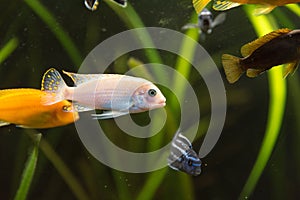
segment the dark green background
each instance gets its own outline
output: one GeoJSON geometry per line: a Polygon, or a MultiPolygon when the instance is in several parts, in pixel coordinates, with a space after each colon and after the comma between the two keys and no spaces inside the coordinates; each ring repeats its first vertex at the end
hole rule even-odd
{"type": "MultiPolygon", "coordinates": [[[[228,11],[226,22],[214,29],[212,34],[200,43],[210,54],[219,68],[226,88],[228,103],[226,122],[220,139],[214,149],[203,161],[202,175],[195,177],[191,177],[183,173],[168,169],[158,188],[154,190],[154,199],[237,199],[255,162],[264,135],[268,113],[269,93],[266,73],[254,79],[243,77],[236,83],[231,85],[226,81],[221,64],[221,54],[228,53],[240,56],[239,50],[241,46],[257,37],[243,9],[239,7],[228,11]]],[[[39,1],[48,9],[74,42],[80,53],[79,62],[75,63],[69,56],[51,30],[33,11],[24,1],[6,1],[1,0],[0,25],[0,47],[4,46],[11,38],[16,37],[19,41],[17,48],[0,66],[0,88],[39,88],[43,73],[50,67],[68,71],[77,71],[84,57],[96,46],[107,38],[128,29],[119,16],[104,2],[100,2],[98,10],[91,12],[85,8],[82,0],[63,0],[39,1]]],[[[116,171],[100,163],[88,153],[79,138],[74,125],[38,131],[43,134],[43,139],[49,142],[56,152],[70,169],[91,199],[134,199],[139,195],[150,173],[140,174],[133,174],[116,171]]],[[[294,75],[287,78],[287,98],[285,115],[279,137],[270,160],[253,194],[253,199],[295,199],[299,196],[300,178],[300,150],[299,146],[300,136],[298,98],[299,70],[294,75]]],[[[0,127],[0,199],[13,199],[19,184],[23,168],[32,142],[26,133],[36,131],[23,129],[12,126],[0,127]]],[[[180,31],[182,26],[188,22],[194,11],[190,0],[128,0],[139,15],[145,26],[162,27],[180,31]]],[[[76,199],[74,194],[52,164],[40,151],[36,172],[29,193],[28,199],[76,199]]],[[[144,147],[150,141],[140,140],[129,137],[114,126],[113,120],[105,120],[100,123],[110,131],[109,138],[123,148],[140,152],[146,151],[144,147]]],[[[202,79],[193,74],[190,81],[198,95],[202,118],[207,118],[210,114],[210,100],[202,79]]],[[[107,71],[111,73],[125,73],[128,69],[126,62],[129,56],[133,56],[145,63],[149,62],[143,51],[137,51],[118,59],[107,71]]],[[[295,28],[300,26],[300,18],[285,8],[281,7],[272,12],[281,27],[293,28],[280,17],[283,12],[295,28]]],[[[166,103],[168,114],[175,116],[176,122],[168,120],[166,126],[159,134],[163,134],[162,145],[170,141],[178,126],[179,113],[171,110],[166,103]]],[[[175,66],[175,55],[163,51],[159,52],[165,65],[175,66]]],[[[132,116],[139,124],[149,123],[147,112],[132,116]]],[[[194,147],[198,152],[204,136],[200,136],[194,143],[194,147]]],[[[173,95],[165,89],[167,97],[173,95]]],[[[218,13],[213,11],[214,16],[218,13]]]]}

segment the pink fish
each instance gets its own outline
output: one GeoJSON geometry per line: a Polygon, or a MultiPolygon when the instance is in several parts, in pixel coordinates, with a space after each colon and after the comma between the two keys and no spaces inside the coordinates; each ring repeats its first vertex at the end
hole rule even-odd
{"type": "Polygon", "coordinates": [[[42,89],[48,92],[48,97],[43,100],[45,105],[53,104],[63,100],[72,100],[74,104],[74,109],[79,112],[87,111],[97,109],[105,111],[101,114],[95,114],[92,116],[96,119],[104,119],[113,118],[132,113],[144,112],[153,109],[164,107],[166,99],[158,88],[151,82],[142,78],[116,74],[77,74],[63,71],[66,75],[70,76],[77,87],[68,87],[57,70],[50,68],[44,75],[42,82],[42,89]]]}

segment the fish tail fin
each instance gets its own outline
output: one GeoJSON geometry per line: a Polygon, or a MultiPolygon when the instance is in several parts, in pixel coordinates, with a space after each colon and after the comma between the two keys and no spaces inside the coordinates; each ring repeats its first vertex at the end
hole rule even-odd
{"type": "Polygon", "coordinates": [[[295,63],[290,63],[286,66],[283,76],[283,78],[286,78],[289,74],[293,74],[298,67],[299,63],[300,62],[293,62],[295,63]]]}
{"type": "Polygon", "coordinates": [[[54,68],[50,68],[50,69],[46,71],[43,77],[42,82],[41,89],[42,91],[46,91],[48,94],[42,97],[42,104],[46,105],[50,105],[54,104],[63,100],[65,100],[64,92],[67,88],[69,86],[67,86],[59,72],[55,69],[54,68]]]}
{"type": "Polygon", "coordinates": [[[236,82],[245,70],[241,67],[240,62],[240,58],[227,54],[223,54],[222,57],[222,62],[226,76],[226,77],[230,84],[236,82]]]}

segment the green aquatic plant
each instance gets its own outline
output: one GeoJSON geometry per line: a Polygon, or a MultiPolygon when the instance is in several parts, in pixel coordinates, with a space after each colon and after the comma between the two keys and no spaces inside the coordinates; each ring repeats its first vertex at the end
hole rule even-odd
{"type": "Polygon", "coordinates": [[[293,12],[294,12],[294,14],[298,15],[300,18],[300,8],[299,4],[290,4],[286,5],[287,8],[293,12]]]}
{"type": "MultiPolygon", "coordinates": [[[[79,139],[76,138],[75,129],[71,126],[46,131],[39,145],[40,150],[38,164],[34,170],[31,166],[32,183],[22,176],[21,185],[27,185],[26,190],[22,188],[22,198],[40,195],[37,191],[42,189],[42,193],[49,198],[55,198],[63,190],[66,198],[87,199],[97,199],[105,197],[113,199],[166,199],[170,198],[189,199],[208,198],[212,196],[219,199],[229,194],[236,195],[240,193],[240,198],[251,197],[275,147],[282,120],[285,107],[285,82],[282,78],[281,69],[274,68],[268,74],[270,96],[268,119],[265,132],[265,136],[258,157],[245,185],[242,192],[240,190],[240,185],[245,183],[243,178],[239,179],[237,190],[228,191],[229,185],[224,185],[221,178],[229,169],[222,164],[226,158],[219,155],[219,150],[231,155],[227,148],[219,149],[226,140],[221,140],[216,147],[213,156],[208,158],[208,166],[203,169],[203,174],[194,179],[185,174],[171,170],[167,167],[147,174],[132,174],[111,169],[103,165],[84,151],[79,139]],[[73,142],[77,139],[80,144],[76,147],[73,142]],[[65,133],[70,129],[70,134],[65,133]],[[50,178],[45,181],[45,177],[50,178]]],[[[114,28],[119,29],[124,24],[109,24],[112,30],[101,31],[101,27],[97,27],[99,19],[104,20],[99,23],[109,23],[115,16],[124,22],[126,28],[140,28],[145,26],[146,22],[139,15],[138,10],[142,14],[145,10],[137,9],[140,4],[135,2],[135,8],[129,4],[124,10],[109,1],[105,0],[111,9],[106,10],[101,7],[95,12],[85,11],[83,2],[68,4],[76,14],[70,23],[74,23],[81,18],[79,25],[89,20],[93,21],[93,30],[98,32],[97,39],[105,39],[109,34],[113,34],[114,28]]],[[[57,46],[62,46],[72,62],[79,66],[82,60],[79,49],[84,52],[83,48],[79,46],[80,42],[91,38],[71,38],[68,34],[68,29],[57,22],[55,10],[47,9],[47,2],[35,0],[25,0],[24,12],[23,17],[34,12],[49,29],[49,35],[53,34],[57,39],[57,46]],[[73,44],[78,39],[78,48],[73,44]]],[[[32,84],[38,85],[41,74],[28,70],[32,64],[41,63],[44,55],[40,54],[39,35],[32,31],[29,39],[21,33],[16,33],[17,37],[12,37],[11,42],[4,41],[10,48],[0,58],[9,59],[8,54],[13,58],[8,61],[17,66],[26,66],[21,69],[32,74],[29,78],[32,84]],[[22,45],[31,48],[25,54],[21,49],[12,54],[16,47],[22,45]],[[24,55],[28,55],[29,59],[24,55]]],[[[277,23],[288,28],[294,28],[290,15],[299,17],[299,4],[287,5],[287,9],[276,8],[271,15],[263,16],[258,18],[252,15],[251,8],[245,5],[247,16],[259,36],[277,28],[277,23]],[[262,33],[262,26],[267,28],[262,33]]],[[[169,101],[166,107],[169,121],[159,135],[155,136],[150,142],[132,142],[130,137],[129,142],[122,141],[123,146],[133,146],[136,151],[149,151],[161,147],[166,140],[170,140],[178,125],[172,117],[180,115],[176,104],[169,101]],[[131,144],[139,144],[135,146],[131,144]]],[[[231,21],[227,21],[225,26],[220,29],[222,33],[229,32],[226,36],[220,37],[219,31],[215,31],[211,38],[205,42],[211,52],[211,56],[219,60],[219,54],[224,51],[225,44],[219,41],[228,39],[233,50],[241,44],[232,40],[229,29],[233,29],[236,37],[248,29],[244,25],[240,28],[230,27],[231,21]]],[[[14,162],[12,171],[10,187],[13,195],[19,185],[19,172],[23,170],[25,175],[24,163],[20,162],[26,155],[27,143],[23,141],[24,137],[14,134],[7,134],[12,140],[19,139],[14,148],[4,153],[12,152],[14,162]]],[[[299,80],[296,74],[288,77],[288,87],[292,91],[291,98],[292,106],[295,111],[295,121],[299,120],[299,94],[298,90],[299,80]]],[[[174,68],[188,80],[195,84],[193,80],[192,67],[184,59],[177,57],[175,61],[174,68]]],[[[299,150],[297,143],[299,136],[291,131],[290,136],[295,138],[291,149],[295,152],[281,153],[282,156],[293,154],[296,170],[300,167],[299,150]]],[[[163,55],[154,49],[145,50],[145,57],[148,62],[164,64],[163,55]]],[[[180,49],[188,58],[192,58],[194,54],[193,46],[187,41],[182,41],[180,49]]],[[[265,191],[273,190],[279,187],[283,180],[280,173],[275,184],[276,177],[271,170],[270,182],[274,180],[265,191]]],[[[139,76],[162,79],[166,77],[157,70],[152,74],[146,71],[139,71],[139,76]]],[[[209,123],[209,116],[206,120],[201,117],[201,124],[197,136],[203,136],[209,123]]],[[[184,95],[185,86],[176,80],[171,80],[179,94],[181,99],[184,95]]],[[[119,141],[121,136],[115,136],[117,132],[110,121],[99,121],[111,129],[109,133],[119,141]]],[[[12,75],[16,75],[14,80],[20,80],[20,85],[24,86],[25,74],[11,70],[12,75]]],[[[22,30],[22,14],[13,24],[11,30],[22,30]]],[[[143,32],[143,46],[153,45],[149,33],[143,32]]],[[[190,30],[184,33],[196,41],[198,36],[197,30],[190,30]]],[[[164,14],[158,13],[175,19],[170,13],[176,11],[176,6],[164,10],[164,14]]],[[[144,64],[132,59],[128,61],[128,66],[131,68],[144,64]]],[[[228,94],[238,88],[245,91],[246,87],[234,85],[227,89],[228,94]]],[[[281,161],[276,167],[281,171],[291,166],[281,161]]],[[[178,16],[176,24],[168,24],[172,28],[176,29],[181,23],[182,16],[178,16]]],[[[299,123],[289,122],[289,126],[295,126],[296,133],[300,130],[299,123]]],[[[9,127],[1,129],[16,132],[23,132],[22,130],[9,127]]],[[[229,12],[240,16],[241,7],[229,12]]],[[[194,12],[190,22],[195,22],[197,16],[194,12]]],[[[249,34],[243,38],[247,41],[254,35],[249,34]]],[[[8,157],[4,157],[5,162],[1,164],[9,163],[8,157]]],[[[228,137],[227,132],[222,135],[223,139],[228,137]]],[[[234,120],[227,122],[237,126],[234,120]]],[[[242,123],[242,127],[249,127],[247,123],[242,123]]],[[[248,171],[240,169],[242,174],[248,173],[248,171]]],[[[295,172],[295,179],[299,180],[299,175],[295,172]]],[[[280,197],[289,197],[284,192],[280,197]]],[[[29,161],[31,153],[25,166],[29,166],[29,161]]],[[[11,38],[11,34],[7,33],[6,38],[11,38]]],[[[58,7],[65,4],[58,2],[58,7]]],[[[81,26],[78,31],[85,31],[81,26]]],[[[250,83],[257,83],[259,78],[250,83]]],[[[153,126],[157,124],[154,117],[153,126]]],[[[33,27],[34,31],[41,27],[33,27]]],[[[55,48],[55,43],[49,45],[55,48]]],[[[230,178],[237,178],[231,174],[230,178]]],[[[107,152],[112,157],[116,156],[107,152]]],[[[231,147],[235,143],[229,143],[231,147]]],[[[54,53],[49,57],[57,55],[54,53]]],[[[235,160],[239,162],[240,157],[235,160]]],[[[39,25],[38,21],[34,25],[39,25]]]]}
{"type": "MultiPolygon", "coordinates": [[[[162,182],[165,176],[168,171],[168,167],[154,172],[150,173],[136,199],[152,199],[159,186],[162,182]]],[[[115,11],[129,28],[134,28],[145,27],[142,21],[138,15],[129,3],[126,9],[122,9],[109,1],[106,1],[111,8],[115,11]]],[[[191,68],[191,64],[184,59],[179,56],[175,65],[175,69],[187,79],[189,79],[190,72],[191,68]]],[[[182,41],[180,52],[187,58],[193,58],[195,46],[191,45],[189,40],[182,41]]],[[[163,64],[163,63],[159,55],[155,49],[150,50],[144,49],[145,53],[147,56],[150,62],[163,64]]],[[[179,80],[176,79],[172,82],[178,93],[177,98],[182,99],[184,95],[185,85],[179,80]]],[[[160,147],[163,140],[163,134],[161,134],[153,140],[148,148],[149,152],[158,147],[160,147]]],[[[142,36],[139,36],[144,39],[141,41],[145,47],[150,46],[154,46],[149,35],[147,32],[143,32],[142,36]]],[[[190,29],[186,33],[186,35],[196,41],[198,40],[199,35],[197,30],[190,29]]],[[[154,71],[154,75],[160,80],[166,79],[169,77],[161,71],[156,68],[154,71]]],[[[130,60],[129,59],[129,63],[132,67],[142,63],[138,63],[134,60],[130,60]]],[[[197,15],[195,13],[190,21],[193,22],[197,19],[197,15]]],[[[156,124],[155,119],[160,120],[159,118],[152,117],[152,122],[150,123],[156,124]]],[[[170,129],[176,130],[176,126],[170,129]]],[[[169,105],[174,109],[177,107],[169,105]]],[[[123,187],[122,191],[127,191],[123,187]]],[[[175,110],[174,113],[178,113],[175,110]]]]}
{"type": "Polygon", "coordinates": [[[69,168],[55,151],[49,143],[45,140],[41,140],[40,143],[40,148],[43,152],[47,158],[48,158],[58,171],[65,181],[76,197],[80,200],[86,200],[90,199],[83,188],[80,183],[77,179],[72,173],[69,168]]]}
{"type": "MultiPolygon", "coordinates": [[[[258,156],[249,176],[247,181],[240,195],[240,199],[244,199],[249,197],[252,193],[270,157],[276,143],[281,127],[285,109],[286,93],[286,81],[282,77],[282,67],[272,68],[268,73],[270,99],[269,102],[269,111],[265,134],[258,156]]],[[[274,30],[279,29],[270,13],[268,16],[263,15],[258,17],[253,15],[253,8],[254,7],[250,6],[245,7],[245,11],[253,26],[258,36],[260,37],[274,30]]]]}
{"type": "MultiPolygon", "coordinates": [[[[180,56],[177,57],[177,60],[175,66],[176,71],[180,73],[184,78],[188,80],[190,75],[191,68],[192,68],[190,63],[187,60],[192,60],[196,46],[195,48],[195,44],[197,43],[191,42],[190,38],[194,40],[194,41],[198,41],[199,37],[198,29],[188,29],[185,34],[189,39],[186,38],[183,42],[182,40],[182,45],[180,49],[180,55],[184,56],[187,59],[186,61],[185,59],[180,56]]],[[[184,96],[184,93],[186,85],[179,78],[175,78],[173,82],[173,88],[177,88],[178,94],[177,99],[182,100],[184,96]]],[[[191,23],[195,23],[195,22],[198,18],[197,14],[195,13],[194,13],[191,18],[190,24],[191,23]]],[[[172,109],[176,110],[176,109],[175,105],[171,105],[172,109]]]]}
{"type": "MultiPolygon", "coordinates": [[[[126,24],[128,28],[140,28],[145,27],[142,21],[137,13],[131,5],[132,4],[128,3],[126,8],[125,9],[113,3],[109,0],[105,0],[105,1],[115,12],[120,18],[126,24]]],[[[150,62],[155,63],[163,63],[161,58],[158,52],[154,49],[144,49],[148,58],[150,62]]],[[[147,31],[142,31],[142,33],[139,37],[144,39],[140,40],[140,41],[145,47],[149,46],[153,46],[153,43],[149,34],[147,31]]],[[[154,70],[153,72],[156,77],[160,80],[168,78],[167,74],[166,74],[158,70],[154,70]]]]}
{"type": "Polygon", "coordinates": [[[30,155],[31,155],[26,166],[26,168],[23,173],[20,186],[16,195],[15,200],[24,199],[27,195],[36,167],[37,160],[39,148],[46,157],[54,166],[63,178],[70,189],[76,197],[77,199],[82,200],[86,200],[90,199],[89,197],[75,176],[74,176],[69,168],[55,151],[51,145],[44,139],[43,140],[41,134],[34,130],[26,130],[27,135],[31,138],[35,145],[30,155]]]}
{"type": "Polygon", "coordinates": [[[24,0],[25,3],[43,20],[49,27],[53,33],[60,42],[76,66],[80,65],[82,61],[82,57],[78,49],[70,37],[64,29],[56,20],[52,14],[48,11],[46,7],[37,0],[24,0]]]}
{"type": "Polygon", "coordinates": [[[0,53],[0,64],[16,49],[19,43],[19,42],[18,38],[14,37],[15,38],[12,38],[1,48],[0,53]]]}
{"type": "Polygon", "coordinates": [[[39,132],[39,134],[31,135],[31,136],[33,139],[34,144],[31,151],[29,152],[29,156],[25,167],[23,172],[21,181],[15,197],[14,196],[14,200],[24,200],[27,198],[28,192],[30,188],[31,182],[32,182],[36,167],[38,158],[39,148],[39,144],[42,136],[39,132]]]}

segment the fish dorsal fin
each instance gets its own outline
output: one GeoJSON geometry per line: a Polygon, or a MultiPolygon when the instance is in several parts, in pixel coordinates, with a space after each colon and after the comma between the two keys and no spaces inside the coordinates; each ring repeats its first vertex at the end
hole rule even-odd
{"type": "Polygon", "coordinates": [[[192,2],[197,14],[199,14],[211,0],[193,0],[193,2],[192,2]]]}
{"type": "Polygon", "coordinates": [[[44,105],[51,105],[61,101],[64,100],[64,91],[67,87],[67,86],[64,81],[60,74],[56,69],[52,68],[50,68],[50,69],[46,71],[43,77],[41,86],[41,90],[47,92],[47,94],[42,96],[41,103],[44,105]]]}
{"type": "Polygon", "coordinates": [[[63,73],[69,76],[73,81],[76,86],[78,86],[79,85],[93,80],[97,80],[101,78],[102,76],[102,74],[80,74],[69,72],[63,71],[63,73]]]}
{"type": "Polygon", "coordinates": [[[292,30],[288,29],[280,29],[275,31],[274,31],[267,34],[249,43],[242,46],[241,51],[242,56],[245,57],[251,54],[258,48],[264,44],[265,44],[273,39],[285,34],[289,33],[292,30]]]}
{"type": "Polygon", "coordinates": [[[260,5],[255,9],[253,14],[256,15],[256,16],[270,13],[276,6],[270,5],[260,5]]]}
{"type": "Polygon", "coordinates": [[[60,74],[56,69],[52,68],[50,68],[50,69],[46,71],[43,77],[41,86],[41,90],[51,92],[57,92],[55,91],[63,87],[67,87],[66,86],[60,74]]]}
{"type": "Polygon", "coordinates": [[[225,0],[217,0],[219,1],[215,1],[213,5],[213,7],[215,10],[222,11],[230,9],[241,5],[240,3],[237,3],[225,0]]]}

